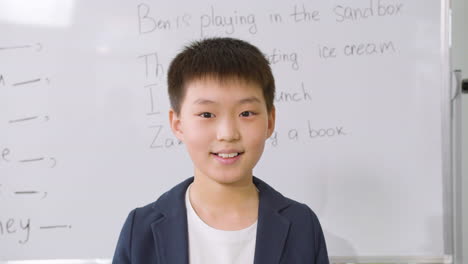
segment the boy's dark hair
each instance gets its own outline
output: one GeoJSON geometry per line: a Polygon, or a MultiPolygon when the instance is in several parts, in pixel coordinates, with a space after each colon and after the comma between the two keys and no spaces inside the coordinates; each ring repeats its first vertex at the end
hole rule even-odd
{"type": "Polygon", "coordinates": [[[273,75],[268,61],[259,49],[246,41],[230,38],[211,38],[193,42],[175,57],[171,63],[168,72],[168,92],[171,106],[174,110],[176,114],[180,114],[181,104],[185,95],[185,90],[187,83],[196,79],[207,77],[213,77],[221,81],[231,78],[253,82],[259,85],[262,89],[268,112],[272,111],[275,92],[275,84],[273,75]]]}

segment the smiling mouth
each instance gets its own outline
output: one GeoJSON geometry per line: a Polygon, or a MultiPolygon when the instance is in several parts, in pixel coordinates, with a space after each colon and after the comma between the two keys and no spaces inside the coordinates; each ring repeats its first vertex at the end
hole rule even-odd
{"type": "Polygon", "coordinates": [[[238,156],[244,153],[245,152],[236,152],[232,153],[210,153],[212,154],[225,159],[233,158],[238,156]]]}

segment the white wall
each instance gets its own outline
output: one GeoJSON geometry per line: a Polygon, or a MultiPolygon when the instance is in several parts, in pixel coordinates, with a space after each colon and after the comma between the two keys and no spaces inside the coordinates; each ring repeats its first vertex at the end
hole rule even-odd
{"type": "Polygon", "coordinates": [[[464,78],[468,78],[468,49],[465,47],[468,47],[468,2],[465,0],[452,0],[452,13],[453,11],[452,22],[453,29],[452,42],[453,51],[452,62],[455,69],[462,69],[464,78]]]}
{"type": "MultiPolygon", "coordinates": [[[[466,80],[468,77],[468,3],[466,0],[452,0],[452,8],[453,12],[452,23],[453,27],[452,48],[452,58],[453,68],[462,70],[462,75],[466,80]]],[[[463,243],[462,241],[464,263],[467,263],[468,257],[468,135],[468,109],[468,94],[464,94],[462,100],[462,135],[466,135],[462,139],[462,177],[463,186],[462,205],[464,209],[462,214],[463,232],[463,243]]]]}

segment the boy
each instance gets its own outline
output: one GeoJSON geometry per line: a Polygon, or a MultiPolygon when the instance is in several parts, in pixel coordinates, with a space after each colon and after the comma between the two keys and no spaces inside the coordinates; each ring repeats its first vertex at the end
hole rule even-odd
{"type": "Polygon", "coordinates": [[[273,104],[275,89],[274,79],[268,62],[256,47],[244,41],[228,38],[213,38],[193,43],[187,47],[172,61],[168,73],[168,89],[171,106],[169,118],[172,131],[185,145],[194,165],[194,177],[186,180],[164,194],[155,202],[144,207],[133,210],[129,215],[122,229],[114,257],[113,263],[221,264],[225,263],[254,264],[299,263],[329,263],[322,229],[316,216],[308,206],[286,198],[265,183],[252,175],[253,168],[261,157],[266,140],[273,133],[275,125],[275,109],[273,104]]]}

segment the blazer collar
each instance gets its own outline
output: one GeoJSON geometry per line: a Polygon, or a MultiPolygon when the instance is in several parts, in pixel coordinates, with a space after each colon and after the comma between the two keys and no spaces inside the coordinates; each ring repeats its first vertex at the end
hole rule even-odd
{"type": "MultiPolygon", "coordinates": [[[[153,207],[158,216],[151,226],[156,247],[155,249],[158,256],[159,263],[169,264],[176,263],[185,264],[189,263],[188,258],[188,236],[187,219],[185,203],[185,193],[188,187],[193,181],[193,177],[191,177],[176,186],[164,194],[154,203],[153,207]]],[[[253,181],[259,191],[259,214],[258,218],[254,264],[273,263],[279,263],[288,233],[290,224],[289,220],[280,214],[283,209],[289,206],[290,200],[284,197],[263,181],[253,176],[253,181]]]]}

